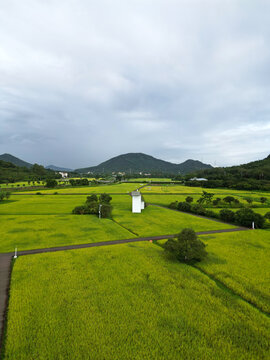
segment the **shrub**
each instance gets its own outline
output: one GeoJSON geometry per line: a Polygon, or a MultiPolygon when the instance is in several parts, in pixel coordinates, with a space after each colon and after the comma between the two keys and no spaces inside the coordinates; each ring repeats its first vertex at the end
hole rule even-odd
{"type": "Polygon", "coordinates": [[[98,198],[96,194],[91,194],[93,195],[88,196],[86,202],[90,202],[94,201],[97,202],[98,200],[98,198]]]}
{"type": "Polygon", "coordinates": [[[46,180],[46,184],[45,186],[49,188],[53,188],[57,186],[58,183],[57,182],[55,179],[48,179],[46,180]]]}
{"type": "Polygon", "coordinates": [[[203,215],[203,217],[206,213],[206,210],[202,205],[198,204],[192,204],[191,207],[191,212],[199,215],[203,215]]]}
{"type": "Polygon", "coordinates": [[[225,196],[227,197],[223,198],[223,201],[229,203],[230,205],[233,201],[234,203],[236,199],[232,196],[225,196]]]}
{"type": "Polygon", "coordinates": [[[178,210],[186,212],[190,212],[191,210],[191,205],[189,203],[185,202],[179,202],[177,208],[178,210]]]}
{"type": "Polygon", "coordinates": [[[220,219],[226,222],[229,222],[230,223],[235,221],[235,213],[233,211],[226,209],[222,209],[220,212],[220,219]]]}
{"type": "Polygon", "coordinates": [[[266,201],[267,203],[267,198],[265,197],[260,197],[260,201],[263,205],[266,201]]]}
{"type": "Polygon", "coordinates": [[[213,205],[216,206],[220,203],[221,199],[220,198],[216,198],[216,199],[212,201],[213,205]]]}
{"type": "Polygon", "coordinates": [[[264,219],[265,218],[269,220],[270,220],[270,212],[268,212],[264,215],[264,219]]]}
{"type": "Polygon", "coordinates": [[[73,214],[78,214],[82,215],[85,214],[89,214],[89,208],[87,206],[83,205],[84,206],[79,206],[75,207],[72,211],[73,214]]]}
{"type": "Polygon", "coordinates": [[[193,201],[193,197],[189,196],[187,196],[185,200],[187,203],[192,203],[193,201]]]}
{"type": "Polygon", "coordinates": [[[255,213],[252,209],[246,208],[245,208],[238,210],[235,214],[235,222],[242,226],[249,227],[249,228],[252,227],[252,223],[254,222],[255,223],[255,227],[259,228],[263,228],[263,227],[265,223],[265,219],[262,215],[255,213]]]}
{"type": "Polygon", "coordinates": [[[178,235],[176,239],[170,239],[166,242],[164,246],[165,250],[177,258],[179,261],[187,263],[193,263],[197,261],[201,261],[207,254],[205,248],[205,244],[200,240],[198,238],[196,234],[193,229],[187,229],[182,230],[178,235]]]}
{"type": "Polygon", "coordinates": [[[170,202],[169,207],[171,209],[177,209],[178,205],[178,201],[176,201],[171,203],[170,202]]]}
{"type": "Polygon", "coordinates": [[[42,195],[42,193],[40,192],[36,192],[36,195],[42,195]]]}
{"type": "Polygon", "coordinates": [[[86,207],[87,207],[89,212],[87,213],[92,214],[98,214],[99,209],[99,205],[97,201],[92,201],[90,202],[86,202],[86,207]]]}
{"type": "Polygon", "coordinates": [[[205,212],[205,216],[213,218],[219,218],[219,217],[218,213],[213,212],[215,211],[210,210],[206,210],[205,212]]]}

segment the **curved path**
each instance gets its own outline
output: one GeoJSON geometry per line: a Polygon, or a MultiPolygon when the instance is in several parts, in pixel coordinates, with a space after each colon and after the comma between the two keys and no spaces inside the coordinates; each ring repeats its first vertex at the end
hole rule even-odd
{"type": "MultiPolygon", "coordinates": [[[[4,334],[4,329],[6,321],[6,316],[8,301],[10,281],[11,271],[11,266],[14,253],[2,253],[0,256],[0,336],[1,334],[0,342],[0,355],[1,357],[1,352],[4,334]]],[[[135,238],[91,243],[64,246],[48,248],[38,249],[19,251],[17,256],[29,255],[52,252],[87,248],[113,245],[136,242],[155,240],[160,240],[165,239],[172,238],[176,236],[176,234],[169,234],[171,235],[166,235],[135,238]]],[[[249,230],[247,228],[239,227],[230,229],[216,230],[197,232],[196,235],[203,235],[220,233],[224,233],[249,230]]]]}

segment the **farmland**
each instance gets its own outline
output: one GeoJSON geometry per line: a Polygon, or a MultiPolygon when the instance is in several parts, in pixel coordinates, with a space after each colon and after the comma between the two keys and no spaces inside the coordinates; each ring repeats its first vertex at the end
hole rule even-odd
{"type": "MultiPolygon", "coordinates": [[[[184,265],[167,257],[161,246],[164,241],[128,244],[44,254],[21,256],[14,262],[12,273],[7,327],[3,359],[73,359],[75,354],[76,359],[130,358],[135,359],[267,359],[269,355],[269,343],[270,321],[268,316],[270,296],[269,289],[270,270],[269,266],[270,244],[269,230],[256,230],[200,236],[207,246],[208,255],[205,260],[193,266],[184,265]],[[54,341],[56,335],[59,341],[54,341]]],[[[0,202],[0,253],[11,252],[16,247],[20,250],[40,249],[50,247],[91,243],[177,233],[183,228],[190,227],[197,231],[232,229],[231,225],[151,205],[147,206],[141,214],[132,214],[129,192],[136,189],[141,184],[130,183],[42,190],[43,196],[32,192],[13,193],[10,199],[0,202]],[[94,215],[72,215],[72,209],[83,204],[88,193],[112,193],[112,219],[100,219],[94,215]]],[[[174,185],[165,186],[161,185],[141,188],[146,202],[167,206],[173,201],[184,201],[188,193],[196,203],[202,193],[201,189],[174,185]]],[[[246,196],[252,197],[256,212],[264,213],[270,210],[267,203],[263,205],[259,202],[261,193],[252,193],[211,189],[217,198],[231,194],[242,202],[246,196]]]]}
{"type": "Polygon", "coordinates": [[[34,353],[36,359],[75,359],[84,359],[91,353],[90,359],[112,358],[154,359],[214,359],[240,359],[255,358],[266,359],[269,354],[269,342],[270,320],[244,301],[219,288],[212,280],[195,269],[166,259],[161,248],[150,243],[122,245],[109,248],[63,252],[59,254],[45,254],[18,258],[13,271],[5,353],[5,359],[30,359],[34,353]]]}

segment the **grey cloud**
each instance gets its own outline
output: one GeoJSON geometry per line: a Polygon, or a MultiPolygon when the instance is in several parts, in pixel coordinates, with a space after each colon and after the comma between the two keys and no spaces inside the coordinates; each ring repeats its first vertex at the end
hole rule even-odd
{"type": "Polygon", "coordinates": [[[0,14],[0,152],[9,152],[30,162],[51,163],[68,167],[81,167],[96,164],[112,156],[128,152],[145,152],[171,161],[180,162],[188,158],[196,158],[205,162],[220,165],[226,165],[253,160],[268,155],[270,147],[269,119],[270,103],[270,31],[268,18],[270,3],[265,0],[252,1],[236,0],[219,1],[211,0],[132,0],[125,2],[120,0],[91,2],[84,0],[24,0],[13,0],[1,3],[0,14]]]}

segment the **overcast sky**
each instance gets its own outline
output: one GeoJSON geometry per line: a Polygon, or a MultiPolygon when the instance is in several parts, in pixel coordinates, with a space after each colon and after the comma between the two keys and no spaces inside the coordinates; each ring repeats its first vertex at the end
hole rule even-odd
{"type": "Polygon", "coordinates": [[[270,0],[55,0],[0,0],[0,153],[10,153],[32,163],[51,164],[74,168],[95,165],[111,157],[128,152],[143,152],[168,161],[181,162],[189,158],[196,159],[218,166],[242,163],[266,157],[270,152],[270,0]]]}

